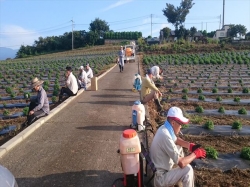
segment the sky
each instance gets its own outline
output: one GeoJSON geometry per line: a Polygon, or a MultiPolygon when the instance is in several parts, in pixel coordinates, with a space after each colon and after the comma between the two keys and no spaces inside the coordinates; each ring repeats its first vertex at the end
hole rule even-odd
{"type": "MultiPolygon", "coordinates": [[[[39,37],[56,36],[62,35],[66,32],[71,32],[73,26],[73,30],[84,30],[89,31],[89,24],[97,18],[108,22],[110,30],[117,32],[128,31],[140,31],[146,37],[152,34],[153,37],[158,37],[161,28],[167,27],[174,29],[173,25],[167,22],[167,18],[163,14],[162,10],[166,8],[166,2],[176,6],[180,5],[181,0],[0,0],[0,47],[5,47],[15,49],[19,49],[21,45],[33,45],[35,40],[38,40],[39,37]]],[[[223,0],[193,0],[194,5],[186,18],[185,24],[185,28],[189,29],[190,27],[194,26],[199,30],[207,30],[207,32],[214,31],[221,28],[223,13],[223,0]]],[[[241,24],[246,26],[249,33],[250,29],[250,0],[225,0],[225,11],[224,24],[241,24]]]]}

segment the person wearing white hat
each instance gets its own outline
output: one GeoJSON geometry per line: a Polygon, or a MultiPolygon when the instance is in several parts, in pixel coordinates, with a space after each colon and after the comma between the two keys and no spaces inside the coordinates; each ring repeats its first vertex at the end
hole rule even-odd
{"type": "Polygon", "coordinates": [[[39,80],[36,76],[32,81],[32,90],[36,92],[37,92],[37,96],[33,101],[32,99],[29,105],[29,112],[27,118],[27,122],[26,120],[25,125],[29,125],[41,117],[48,115],[50,111],[48,98],[47,95],[46,91],[43,89],[42,85],[44,81],[39,80]]]}
{"type": "Polygon", "coordinates": [[[164,78],[161,76],[163,73],[163,69],[158,66],[154,66],[152,67],[151,68],[152,74],[154,79],[158,79],[162,80],[164,78]]]}
{"type": "Polygon", "coordinates": [[[120,52],[119,50],[118,55],[119,61],[118,61],[120,72],[122,72],[124,68],[124,53],[123,46],[121,46],[120,48],[120,52]]]}
{"type": "Polygon", "coordinates": [[[89,64],[87,62],[86,66],[86,70],[87,80],[86,82],[87,84],[91,82],[91,78],[93,78],[93,71],[89,64]]]}
{"type": "Polygon", "coordinates": [[[86,91],[87,78],[88,80],[87,75],[85,71],[83,66],[80,66],[79,68],[79,72],[78,79],[79,89],[82,88],[84,88],[86,91]]]}
{"type": "Polygon", "coordinates": [[[183,116],[183,113],[181,109],[177,107],[171,107],[168,111],[167,115],[167,119],[165,123],[158,129],[153,139],[152,143],[150,147],[150,155],[153,162],[157,170],[155,174],[154,181],[154,187],[161,187],[174,186],[177,182],[182,182],[183,187],[194,187],[194,174],[192,166],[190,164],[194,159],[205,158],[206,156],[206,151],[197,144],[187,142],[180,138],[178,135],[183,124],[188,124],[190,120],[183,116]],[[190,152],[189,156],[184,156],[182,148],[183,147],[187,148],[190,152]],[[179,166],[173,169],[174,164],[175,165],[179,166]]]}

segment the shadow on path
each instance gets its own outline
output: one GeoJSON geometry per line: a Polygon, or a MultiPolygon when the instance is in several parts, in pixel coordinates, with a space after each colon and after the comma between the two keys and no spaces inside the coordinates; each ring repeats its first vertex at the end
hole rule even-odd
{"type": "Polygon", "coordinates": [[[104,125],[106,126],[90,126],[80,127],[76,127],[76,129],[85,130],[99,130],[114,131],[122,131],[129,128],[129,125],[125,126],[108,126],[104,125]]]}
{"type": "Polygon", "coordinates": [[[77,102],[80,103],[84,103],[95,104],[100,105],[98,104],[111,105],[121,105],[128,106],[132,106],[134,102],[132,101],[93,101],[93,102],[91,101],[89,102],[77,102]]]}
{"type": "Polygon", "coordinates": [[[135,98],[135,96],[133,95],[121,95],[109,94],[107,95],[91,95],[91,97],[95,97],[110,98],[135,98]]]}
{"type": "MultiPolygon", "coordinates": [[[[34,178],[16,178],[17,182],[20,187],[73,187],[105,187],[112,186],[113,181],[115,181],[115,179],[123,177],[123,175],[118,173],[110,173],[109,171],[101,170],[100,171],[96,170],[85,170],[77,172],[72,172],[60,173],[48,175],[42,177],[34,178]]],[[[122,183],[118,182],[116,186],[117,187],[122,187],[122,183]]]]}

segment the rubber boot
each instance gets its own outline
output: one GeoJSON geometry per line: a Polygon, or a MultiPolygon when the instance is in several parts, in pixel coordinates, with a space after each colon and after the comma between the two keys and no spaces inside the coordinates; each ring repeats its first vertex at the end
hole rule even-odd
{"type": "Polygon", "coordinates": [[[159,112],[162,111],[163,108],[161,104],[160,103],[159,99],[154,99],[154,101],[157,107],[157,111],[159,112]]]}

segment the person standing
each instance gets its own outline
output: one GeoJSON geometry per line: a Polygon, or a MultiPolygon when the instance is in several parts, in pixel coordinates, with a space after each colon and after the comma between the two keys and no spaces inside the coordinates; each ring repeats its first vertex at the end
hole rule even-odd
{"type": "Polygon", "coordinates": [[[93,78],[93,73],[92,68],[90,68],[89,64],[86,64],[86,68],[87,80],[86,82],[87,84],[91,82],[91,78],[93,78]]]}
{"type": "Polygon", "coordinates": [[[74,76],[72,72],[72,68],[68,66],[66,68],[66,75],[65,73],[66,79],[66,87],[62,87],[60,91],[59,97],[59,101],[61,101],[64,93],[65,93],[69,96],[73,96],[77,95],[78,89],[78,85],[76,77],[74,76]]]}
{"type": "Polygon", "coordinates": [[[124,68],[124,54],[123,45],[122,47],[121,45],[120,50],[118,53],[119,63],[118,61],[119,65],[120,72],[122,72],[124,68]]]}
{"type": "Polygon", "coordinates": [[[167,119],[164,124],[157,131],[153,139],[152,143],[150,147],[150,153],[151,159],[155,166],[157,171],[156,171],[154,179],[154,187],[161,187],[174,186],[177,182],[182,182],[183,187],[194,187],[194,173],[193,169],[190,164],[194,159],[205,158],[206,156],[206,151],[198,145],[191,143],[185,141],[178,136],[182,125],[189,123],[189,119],[183,116],[183,111],[179,108],[174,106],[169,109],[167,115],[167,119]],[[187,156],[184,156],[182,147],[186,148],[192,153],[187,156]],[[179,167],[173,168],[173,167],[175,163],[179,167]]]}
{"type": "Polygon", "coordinates": [[[154,100],[154,101],[157,107],[157,110],[160,111],[162,110],[162,107],[160,103],[159,97],[163,96],[162,95],[162,94],[158,88],[156,87],[152,78],[153,78],[152,70],[150,69],[148,69],[147,72],[146,77],[142,78],[141,91],[141,101],[144,105],[145,104],[151,100],[155,99],[154,100]]]}
{"type": "Polygon", "coordinates": [[[85,71],[83,66],[80,66],[79,71],[78,80],[79,88],[84,88],[86,91],[87,79],[87,73],[85,71]]]}
{"type": "Polygon", "coordinates": [[[163,77],[161,76],[163,72],[163,69],[158,66],[154,66],[152,67],[151,68],[151,69],[153,76],[154,79],[161,79],[162,81],[163,77]]]}
{"type": "MultiPolygon", "coordinates": [[[[44,81],[39,80],[37,77],[32,80],[32,90],[38,93],[35,99],[31,99],[31,101],[29,105],[29,110],[27,118],[27,121],[25,122],[25,126],[31,124],[38,119],[45,116],[49,114],[50,110],[49,105],[49,103],[46,91],[43,89],[42,85],[44,81]]],[[[26,103],[28,101],[27,99],[26,103]]]]}

